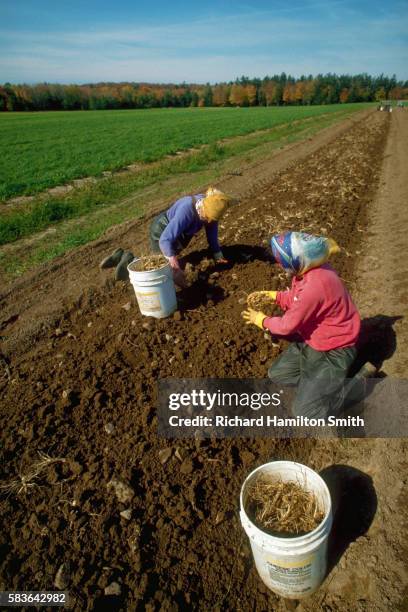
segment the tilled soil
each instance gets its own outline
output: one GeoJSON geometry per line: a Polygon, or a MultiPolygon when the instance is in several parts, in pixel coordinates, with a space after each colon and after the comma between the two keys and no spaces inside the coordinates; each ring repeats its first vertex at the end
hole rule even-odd
{"type": "MultiPolygon", "coordinates": [[[[378,112],[301,162],[282,172],[250,198],[243,201],[223,219],[220,237],[231,266],[216,268],[206,256],[203,237],[191,244],[186,258],[195,268],[198,277],[193,286],[178,293],[179,309],[174,318],[162,321],[140,317],[131,286],[107,282],[104,288],[90,290],[83,298],[66,306],[54,328],[42,331],[33,347],[21,354],[3,356],[1,425],[3,434],[1,482],[18,481],[2,502],[1,589],[52,590],[59,568],[58,585],[62,574],[76,609],[205,610],[285,610],[285,603],[262,585],[254,568],[249,546],[241,527],[237,511],[240,487],[249,470],[271,459],[296,459],[318,469],[337,463],[344,449],[339,443],[304,440],[255,440],[247,439],[171,441],[157,438],[156,379],[170,377],[265,378],[268,364],[283,350],[285,342],[274,342],[255,327],[244,325],[240,315],[250,291],[285,288],[284,276],[269,261],[267,244],[270,233],[292,229],[330,235],[345,249],[332,261],[346,282],[352,279],[355,256],[366,224],[366,207],[375,193],[390,117],[378,112]],[[38,459],[38,450],[62,461],[46,465],[37,478],[28,483],[21,480],[38,459]]],[[[325,610],[374,610],[368,597],[352,605],[338,599],[336,593],[325,592],[325,610]]],[[[376,610],[388,609],[379,601],[376,610]]]]}

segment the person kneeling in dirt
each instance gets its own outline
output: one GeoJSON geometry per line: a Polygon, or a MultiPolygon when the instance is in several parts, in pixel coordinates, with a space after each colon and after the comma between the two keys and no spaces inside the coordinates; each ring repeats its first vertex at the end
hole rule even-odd
{"type": "Polygon", "coordinates": [[[283,316],[267,317],[264,313],[249,308],[241,314],[248,324],[254,324],[264,330],[269,330],[272,335],[291,340],[293,344],[269,367],[268,376],[277,384],[298,387],[292,409],[295,416],[301,415],[316,418],[337,414],[346,402],[363,400],[365,388],[364,379],[375,374],[375,367],[368,363],[351,379],[346,383],[348,372],[356,357],[356,343],[360,330],[360,316],[345,286],[335,271],[327,262],[331,254],[340,250],[335,241],[328,238],[309,235],[301,232],[287,232],[272,237],[271,243],[274,259],[292,279],[290,290],[282,291],[255,292],[255,294],[268,295],[284,312],[283,316]]]}
{"type": "Polygon", "coordinates": [[[150,226],[150,243],[152,251],[156,253],[162,253],[168,260],[172,268],[175,282],[182,287],[186,286],[184,274],[177,256],[189,243],[193,236],[204,227],[209,245],[212,251],[216,263],[224,264],[228,263],[224,257],[218,241],[218,222],[231,202],[231,198],[214,188],[209,188],[205,194],[186,196],[178,200],[166,211],[155,217],[150,226]]]}

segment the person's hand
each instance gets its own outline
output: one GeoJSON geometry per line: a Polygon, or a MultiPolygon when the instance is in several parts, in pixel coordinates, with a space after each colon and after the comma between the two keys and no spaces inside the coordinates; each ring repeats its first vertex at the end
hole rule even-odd
{"type": "Polygon", "coordinates": [[[173,279],[176,284],[181,288],[186,288],[188,285],[183,271],[179,268],[173,268],[173,279]]]}
{"type": "Polygon", "coordinates": [[[261,329],[264,329],[263,324],[264,319],[268,316],[260,311],[258,311],[248,308],[247,310],[242,312],[241,314],[245,321],[247,325],[251,324],[255,325],[261,329]]]}
{"type": "Polygon", "coordinates": [[[169,256],[168,260],[173,273],[173,279],[176,284],[181,288],[186,288],[188,285],[183,271],[180,266],[177,256],[169,256]]]}
{"type": "Polygon", "coordinates": [[[229,263],[227,259],[224,256],[222,252],[223,251],[219,251],[213,254],[216,265],[217,264],[225,265],[229,263]]]}
{"type": "Polygon", "coordinates": [[[251,293],[248,297],[249,300],[249,298],[254,299],[258,299],[264,296],[269,298],[274,301],[276,301],[277,291],[256,291],[251,293]]]}
{"type": "Polygon", "coordinates": [[[176,255],[175,255],[168,257],[168,261],[170,265],[170,266],[173,270],[180,269],[180,265],[178,259],[176,255]]]}

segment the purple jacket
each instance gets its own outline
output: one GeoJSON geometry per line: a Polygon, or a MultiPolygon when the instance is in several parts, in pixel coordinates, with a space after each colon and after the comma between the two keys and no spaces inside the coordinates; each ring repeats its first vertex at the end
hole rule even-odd
{"type": "Polygon", "coordinates": [[[175,246],[180,236],[191,238],[196,234],[205,226],[205,229],[208,243],[211,249],[215,253],[221,250],[218,240],[218,224],[216,221],[210,222],[205,222],[201,220],[196,210],[194,202],[205,197],[203,193],[194,196],[195,200],[190,196],[186,196],[176,201],[167,211],[167,215],[169,223],[162,233],[159,241],[159,245],[161,250],[165,256],[169,257],[177,254],[175,246]]]}

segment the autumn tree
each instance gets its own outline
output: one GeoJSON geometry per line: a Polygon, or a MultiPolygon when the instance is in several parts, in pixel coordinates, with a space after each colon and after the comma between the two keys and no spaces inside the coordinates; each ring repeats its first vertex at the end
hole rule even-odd
{"type": "Polygon", "coordinates": [[[347,88],[343,88],[340,93],[340,94],[339,98],[341,103],[346,103],[348,100],[349,95],[349,91],[347,88]]]}
{"type": "Polygon", "coordinates": [[[242,84],[234,83],[231,88],[229,99],[230,104],[234,106],[243,106],[246,100],[247,100],[246,95],[245,88],[242,84]]]}
{"type": "Polygon", "coordinates": [[[252,84],[249,84],[245,86],[245,96],[246,102],[249,106],[253,106],[256,104],[257,100],[257,91],[256,86],[252,84]]]}
{"type": "Polygon", "coordinates": [[[396,86],[389,91],[389,99],[394,100],[402,100],[404,96],[403,89],[401,86],[396,86]]]}
{"type": "Polygon", "coordinates": [[[229,92],[227,84],[218,84],[213,89],[213,106],[227,106],[228,104],[229,92]]]}
{"type": "Polygon", "coordinates": [[[282,99],[285,104],[290,104],[294,102],[295,102],[296,98],[295,96],[296,92],[296,87],[294,83],[287,82],[284,87],[282,99]]]}
{"type": "Polygon", "coordinates": [[[395,76],[389,77],[382,74],[374,77],[364,73],[355,75],[320,74],[316,76],[308,75],[296,79],[284,72],[260,79],[243,76],[233,82],[201,85],[184,83],[178,84],[159,84],[126,82],[118,83],[101,83],[78,85],[66,85],[43,83],[34,85],[5,83],[0,90],[0,111],[61,110],[90,110],[127,108],[222,106],[239,106],[323,104],[377,101],[389,98],[405,100],[408,96],[408,82],[398,81],[395,76]]]}
{"type": "Polygon", "coordinates": [[[304,86],[303,97],[303,104],[309,105],[313,103],[314,101],[315,92],[316,86],[315,80],[313,78],[309,77],[306,81],[304,86]]]}

